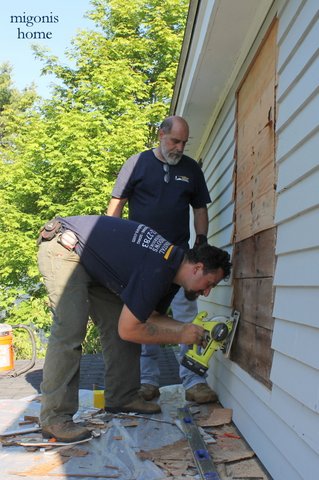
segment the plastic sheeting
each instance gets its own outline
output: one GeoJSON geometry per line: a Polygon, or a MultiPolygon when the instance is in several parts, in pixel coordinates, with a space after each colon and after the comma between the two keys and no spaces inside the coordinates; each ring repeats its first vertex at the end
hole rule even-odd
{"type": "MultiPolygon", "coordinates": [[[[45,452],[39,450],[31,452],[20,446],[4,447],[1,443],[0,456],[2,479],[7,480],[16,479],[18,475],[22,475],[30,479],[39,480],[40,476],[35,467],[44,466],[40,479],[52,479],[52,475],[62,479],[70,478],[72,474],[81,475],[81,478],[98,478],[99,474],[105,478],[109,475],[118,475],[118,480],[158,480],[166,478],[164,472],[149,460],[140,460],[136,454],[140,450],[150,450],[171,444],[182,438],[183,434],[175,423],[178,408],[184,405],[184,391],[181,385],[162,387],[159,402],[163,413],[152,416],[136,417],[137,427],[124,427],[124,419],[115,418],[108,424],[108,428],[98,437],[84,444],[75,445],[84,452],[85,456],[72,456],[64,463],[56,461],[52,462],[53,458],[60,457],[59,448],[45,452]]],[[[39,416],[40,404],[35,396],[20,400],[0,400],[0,434],[4,433],[9,430],[22,430],[27,427],[19,426],[25,415],[39,416]]],[[[80,390],[80,408],[75,419],[84,418],[97,411],[93,406],[92,391],[86,391],[80,390]]],[[[40,434],[27,434],[24,438],[31,438],[40,434]]]]}

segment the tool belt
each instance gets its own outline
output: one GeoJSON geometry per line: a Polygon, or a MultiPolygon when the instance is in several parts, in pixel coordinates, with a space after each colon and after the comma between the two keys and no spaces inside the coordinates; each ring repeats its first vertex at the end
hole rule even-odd
{"type": "Polygon", "coordinates": [[[56,219],[53,219],[45,224],[41,230],[37,242],[39,246],[41,242],[46,241],[50,241],[57,236],[58,236],[57,240],[62,246],[68,250],[74,250],[78,242],[78,239],[74,232],[70,230],[66,230],[62,231],[62,225],[60,221],[56,219]]]}
{"type": "Polygon", "coordinates": [[[38,244],[39,246],[42,241],[51,241],[57,235],[61,232],[62,225],[60,221],[56,219],[53,219],[48,222],[44,225],[40,231],[40,233],[37,240],[37,246],[38,244]]]}

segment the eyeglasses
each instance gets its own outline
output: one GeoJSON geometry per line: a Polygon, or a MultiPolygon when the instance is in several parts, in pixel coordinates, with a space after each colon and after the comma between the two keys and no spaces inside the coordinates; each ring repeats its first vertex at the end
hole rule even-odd
{"type": "Polygon", "coordinates": [[[170,180],[169,165],[166,163],[163,164],[163,169],[165,173],[164,176],[164,181],[165,183],[169,183],[170,180]]]}

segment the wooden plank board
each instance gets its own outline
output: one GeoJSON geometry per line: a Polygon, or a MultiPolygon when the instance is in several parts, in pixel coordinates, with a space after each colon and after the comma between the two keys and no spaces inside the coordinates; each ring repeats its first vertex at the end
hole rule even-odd
{"type": "Polygon", "coordinates": [[[273,354],[271,347],[272,331],[252,324],[243,320],[242,315],[240,320],[232,347],[230,358],[254,377],[268,387],[271,387],[270,374],[273,354]]]}
{"type": "Polygon", "coordinates": [[[265,41],[254,60],[238,92],[237,131],[237,162],[236,185],[236,225],[235,238],[237,242],[249,237],[263,230],[273,227],[274,223],[275,200],[275,102],[276,64],[276,42],[277,22],[274,22],[265,41]]]}
{"type": "Polygon", "coordinates": [[[233,259],[234,268],[233,269],[233,278],[250,278],[271,277],[274,275],[275,261],[275,254],[274,256],[276,237],[276,228],[274,227],[255,235],[240,242],[235,245],[233,259]]]}
{"type": "Polygon", "coordinates": [[[274,322],[272,315],[273,305],[273,285],[272,278],[261,278],[255,279],[234,279],[234,309],[238,310],[241,314],[241,318],[240,322],[243,321],[272,331],[274,322]]]}

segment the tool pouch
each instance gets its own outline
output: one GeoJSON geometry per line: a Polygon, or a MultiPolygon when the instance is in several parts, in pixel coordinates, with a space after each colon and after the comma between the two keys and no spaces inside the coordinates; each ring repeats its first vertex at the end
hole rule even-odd
{"type": "Polygon", "coordinates": [[[78,239],[74,232],[70,230],[65,230],[58,238],[58,242],[64,247],[68,250],[74,250],[78,242],[78,239]]]}
{"type": "Polygon", "coordinates": [[[42,241],[49,241],[53,239],[61,230],[61,222],[55,218],[55,219],[51,220],[44,225],[40,232],[37,242],[38,246],[42,241]]]}

